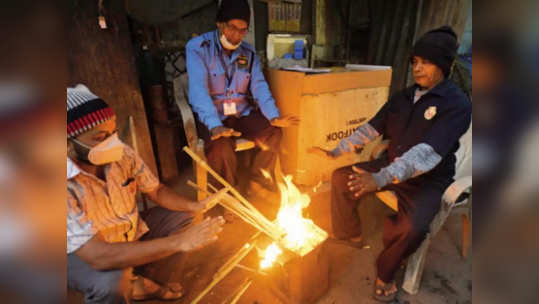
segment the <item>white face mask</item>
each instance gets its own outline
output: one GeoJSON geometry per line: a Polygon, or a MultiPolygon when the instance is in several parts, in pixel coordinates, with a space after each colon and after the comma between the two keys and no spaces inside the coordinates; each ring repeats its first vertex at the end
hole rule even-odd
{"type": "Polygon", "coordinates": [[[114,133],[106,139],[93,147],[89,147],[77,140],[74,140],[80,145],[90,150],[89,151],[87,157],[89,162],[95,165],[102,165],[118,161],[122,158],[124,149],[124,145],[119,139],[117,133],[114,133]]]}
{"type": "Polygon", "coordinates": [[[241,44],[241,40],[238,44],[235,45],[233,44],[229,41],[228,40],[224,34],[221,34],[220,39],[222,46],[226,49],[230,50],[234,50],[238,48],[241,44]]]}

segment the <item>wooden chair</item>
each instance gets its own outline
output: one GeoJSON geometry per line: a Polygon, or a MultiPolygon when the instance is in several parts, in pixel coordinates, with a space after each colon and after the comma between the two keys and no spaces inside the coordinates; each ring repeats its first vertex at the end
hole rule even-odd
{"type": "MultiPolygon", "coordinates": [[[[442,197],[441,206],[440,210],[431,223],[430,230],[425,239],[415,253],[409,256],[402,287],[408,294],[416,294],[419,290],[420,284],[428,249],[433,238],[441,228],[453,210],[457,208],[466,208],[462,216],[462,242],[461,253],[464,258],[467,258],[470,245],[472,209],[471,207],[472,197],[471,151],[471,142],[472,128],[470,125],[470,129],[464,134],[460,140],[460,147],[456,154],[457,158],[455,181],[447,188],[442,197]]],[[[376,197],[390,207],[397,206],[397,196],[391,191],[381,191],[376,193],[376,197]]],[[[372,159],[379,158],[389,145],[389,141],[384,141],[372,150],[372,159]]]]}
{"type": "MultiPolygon", "coordinates": [[[[189,105],[187,98],[188,94],[188,78],[187,73],[184,73],[173,80],[174,96],[175,101],[179,109],[182,118],[183,126],[189,148],[197,153],[201,158],[205,159],[204,146],[204,141],[198,137],[195,120],[192,109],[189,105]]],[[[207,171],[195,162],[193,163],[196,179],[196,183],[202,188],[197,193],[197,200],[203,200],[206,196],[205,190],[207,189],[207,171]]],[[[255,147],[255,142],[242,138],[238,138],[236,141],[236,146],[235,151],[237,152],[249,150],[255,147]]]]}

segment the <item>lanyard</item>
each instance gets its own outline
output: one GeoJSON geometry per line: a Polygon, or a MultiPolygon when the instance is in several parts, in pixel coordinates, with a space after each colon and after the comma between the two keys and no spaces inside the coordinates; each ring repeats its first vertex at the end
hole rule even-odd
{"type": "Polygon", "coordinates": [[[222,51],[219,57],[223,70],[224,70],[225,76],[227,80],[227,97],[230,97],[230,88],[232,81],[232,79],[236,71],[236,62],[233,63],[232,68],[232,72],[231,76],[228,72],[227,65],[226,67],[225,61],[223,57],[223,52],[225,51],[222,51]]]}

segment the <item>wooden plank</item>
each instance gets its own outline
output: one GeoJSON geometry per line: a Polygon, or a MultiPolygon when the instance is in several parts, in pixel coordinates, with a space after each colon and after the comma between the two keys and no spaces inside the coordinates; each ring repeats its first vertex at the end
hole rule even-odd
{"type": "Polygon", "coordinates": [[[185,133],[188,145],[192,150],[196,150],[196,146],[198,138],[195,120],[192,110],[188,103],[187,99],[185,97],[184,78],[188,78],[186,73],[178,77],[173,80],[173,86],[175,102],[179,109],[181,116],[183,125],[183,129],[185,133]]]}
{"type": "Polygon", "coordinates": [[[310,75],[305,76],[302,94],[317,94],[334,92],[359,88],[388,87],[391,82],[392,69],[388,70],[372,71],[358,71],[337,73],[333,73],[310,75]]]}
{"type": "MultiPolygon", "coordinates": [[[[81,83],[85,84],[97,95],[107,102],[115,110],[117,117],[117,125],[122,126],[128,123],[128,117],[132,115],[135,122],[139,154],[153,173],[157,175],[157,169],[145,110],[136,69],[134,54],[126,16],[122,2],[110,2],[107,6],[107,12],[106,17],[109,28],[105,30],[100,29],[97,22],[97,3],[92,1],[77,1],[72,4],[72,8],[68,24],[68,33],[69,49],[68,56],[69,72],[68,85],[72,86],[81,83]]],[[[129,137],[122,138],[126,143],[133,145],[129,137]]]]}
{"type": "Polygon", "coordinates": [[[161,180],[164,182],[168,182],[176,178],[179,174],[176,157],[176,144],[174,136],[176,130],[168,123],[168,105],[163,95],[164,94],[162,85],[145,86],[145,100],[150,106],[153,128],[154,139],[157,151],[159,168],[161,180]]]}

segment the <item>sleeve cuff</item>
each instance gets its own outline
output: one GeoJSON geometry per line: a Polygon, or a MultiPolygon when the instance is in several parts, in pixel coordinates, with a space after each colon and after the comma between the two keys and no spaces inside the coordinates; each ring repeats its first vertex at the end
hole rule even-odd
{"type": "Polygon", "coordinates": [[[391,183],[392,179],[392,176],[388,173],[390,172],[384,168],[379,171],[380,172],[374,173],[372,175],[376,183],[379,188],[382,188],[388,184],[391,183]]]}
{"type": "Polygon", "coordinates": [[[278,110],[276,108],[275,111],[265,111],[266,113],[264,114],[268,120],[269,121],[270,121],[275,118],[279,118],[280,116],[280,114],[278,110]]]}
{"type": "Polygon", "coordinates": [[[342,150],[338,147],[330,151],[331,153],[334,157],[338,157],[338,156],[342,155],[342,150]]]}
{"type": "Polygon", "coordinates": [[[265,103],[262,105],[259,104],[261,110],[266,118],[270,121],[275,118],[276,118],[280,117],[280,113],[276,106],[275,105],[275,100],[272,99],[266,103],[265,103]]]}
{"type": "Polygon", "coordinates": [[[216,127],[223,126],[222,122],[218,119],[209,119],[207,122],[207,126],[209,131],[216,127]]]}

